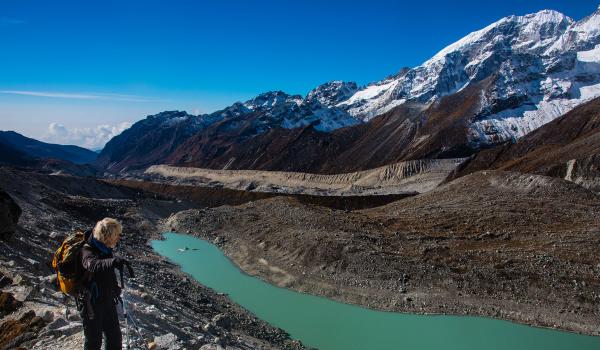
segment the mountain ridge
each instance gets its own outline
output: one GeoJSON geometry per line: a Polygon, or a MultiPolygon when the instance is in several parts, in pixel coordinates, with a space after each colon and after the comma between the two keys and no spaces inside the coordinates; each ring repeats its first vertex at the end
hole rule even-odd
{"type": "Polygon", "coordinates": [[[50,158],[64,160],[77,164],[93,163],[97,157],[96,153],[90,150],[74,145],[64,145],[48,143],[24,136],[14,131],[0,131],[0,142],[9,147],[14,149],[21,153],[19,156],[23,161],[30,162],[36,159],[45,159],[50,158]]]}
{"type": "MultiPolygon", "coordinates": [[[[405,122],[423,130],[417,141],[413,131],[403,136],[409,139],[396,142],[415,150],[420,142],[430,147],[421,146],[419,152],[405,151],[403,157],[395,157],[394,161],[413,159],[418,154],[443,156],[450,149],[462,149],[461,153],[450,156],[465,156],[506,141],[514,141],[576,107],[600,95],[600,30],[594,25],[600,22],[600,10],[577,22],[556,11],[544,10],[533,14],[506,17],[449,45],[418,67],[403,69],[397,74],[360,88],[353,82],[333,81],[319,85],[303,97],[279,91],[263,93],[245,102],[238,102],[222,110],[198,116],[186,115],[181,118],[168,117],[169,111],[156,115],[170,122],[160,123],[160,130],[151,130],[157,123],[150,117],[137,123],[132,129],[148,130],[153,136],[125,132],[111,140],[100,154],[99,163],[112,172],[138,168],[163,162],[204,167],[227,167],[239,163],[236,148],[253,140],[256,150],[265,154],[261,157],[281,157],[277,154],[269,155],[265,144],[285,144],[315,130],[318,139],[341,138],[337,135],[361,134],[377,118],[392,112],[399,121],[386,121],[392,123],[405,122]],[[466,112],[457,116],[455,111],[441,106],[453,100],[454,109],[466,112]],[[118,143],[131,145],[116,153],[112,146],[118,143]],[[225,160],[216,160],[225,154],[235,155],[225,160]],[[405,116],[397,113],[404,108],[409,111],[405,116]],[[436,135],[426,134],[424,130],[430,130],[436,135]],[[230,139],[224,143],[224,134],[230,139]],[[279,134],[282,140],[273,139],[279,134]]],[[[264,161],[248,161],[238,165],[252,168],[262,163],[266,170],[331,171],[333,167],[321,170],[309,164],[307,168],[284,164],[267,166],[264,161]]],[[[361,169],[342,166],[339,170],[348,171],[361,169]]],[[[302,150],[298,149],[295,154],[300,158],[302,150]]],[[[310,151],[318,156],[319,149],[310,151]]]]}

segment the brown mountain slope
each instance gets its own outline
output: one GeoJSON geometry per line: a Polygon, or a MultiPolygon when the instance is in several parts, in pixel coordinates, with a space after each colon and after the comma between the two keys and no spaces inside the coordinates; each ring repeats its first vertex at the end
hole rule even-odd
{"type": "Polygon", "coordinates": [[[329,133],[318,132],[310,126],[294,129],[272,129],[253,137],[256,126],[256,114],[245,121],[235,120],[225,120],[218,122],[184,142],[165,160],[166,164],[216,169],[248,169],[294,171],[318,173],[340,173],[369,169],[405,160],[428,158],[447,158],[467,156],[476,152],[467,145],[467,123],[479,107],[479,92],[490,84],[488,79],[457,93],[449,96],[426,108],[421,105],[402,105],[362,125],[339,129],[329,133]]]}
{"type": "Polygon", "coordinates": [[[579,107],[523,137],[513,144],[506,144],[482,151],[473,156],[454,177],[462,176],[483,169],[493,169],[512,170],[561,177],[581,184],[596,191],[600,191],[600,97],[579,107]]]}
{"type": "Polygon", "coordinates": [[[156,163],[168,156],[182,142],[191,136],[195,130],[191,116],[185,112],[175,111],[166,111],[153,116],[149,116],[144,120],[137,123],[109,141],[98,156],[95,165],[110,172],[118,172],[130,169],[143,168],[156,163]],[[171,120],[184,119],[182,123],[171,123],[171,120]]]}

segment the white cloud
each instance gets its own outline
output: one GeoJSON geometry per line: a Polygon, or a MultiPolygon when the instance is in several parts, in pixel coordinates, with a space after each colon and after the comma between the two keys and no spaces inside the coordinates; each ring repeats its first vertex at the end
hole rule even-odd
{"type": "Polygon", "coordinates": [[[27,96],[52,98],[75,99],[110,100],[133,102],[155,102],[155,100],[141,96],[133,95],[117,94],[95,93],[77,93],[55,92],[40,91],[18,90],[0,90],[0,94],[7,94],[27,96]]]}
{"type": "Polygon", "coordinates": [[[53,143],[78,145],[79,146],[94,150],[102,148],[111,138],[118,135],[126,129],[130,127],[133,124],[129,122],[123,122],[117,125],[110,125],[104,124],[93,127],[79,128],[70,128],[58,123],[51,123],[48,127],[47,134],[43,137],[44,141],[53,143]]]}
{"type": "Polygon", "coordinates": [[[61,124],[57,123],[51,123],[49,126],[49,134],[54,136],[57,137],[65,137],[69,134],[65,126],[61,124]]]}

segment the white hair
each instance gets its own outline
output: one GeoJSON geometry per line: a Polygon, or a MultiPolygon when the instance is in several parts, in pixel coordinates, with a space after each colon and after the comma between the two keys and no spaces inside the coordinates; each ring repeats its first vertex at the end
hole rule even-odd
{"type": "Polygon", "coordinates": [[[99,221],[98,221],[93,230],[93,237],[97,240],[109,247],[114,248],[119,240],[122,232],[122,225],[116,220],[112,218],[105,218],[99,221]]]}

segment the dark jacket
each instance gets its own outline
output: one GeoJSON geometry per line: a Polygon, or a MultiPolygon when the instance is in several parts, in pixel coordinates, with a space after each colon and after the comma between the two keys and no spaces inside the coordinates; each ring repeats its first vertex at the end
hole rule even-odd
{"type": "Polygon", "coordinates": [[[82,265],[85,271],[85,275],[83,285],[85,291],[90,293],[92,303],[96,303],[116,299],[120,294],[120,289],[118,285],[114,267],[114,257],[112,253],[112,249],[108,248],[91,237],[81,250],[82,265]]]}

